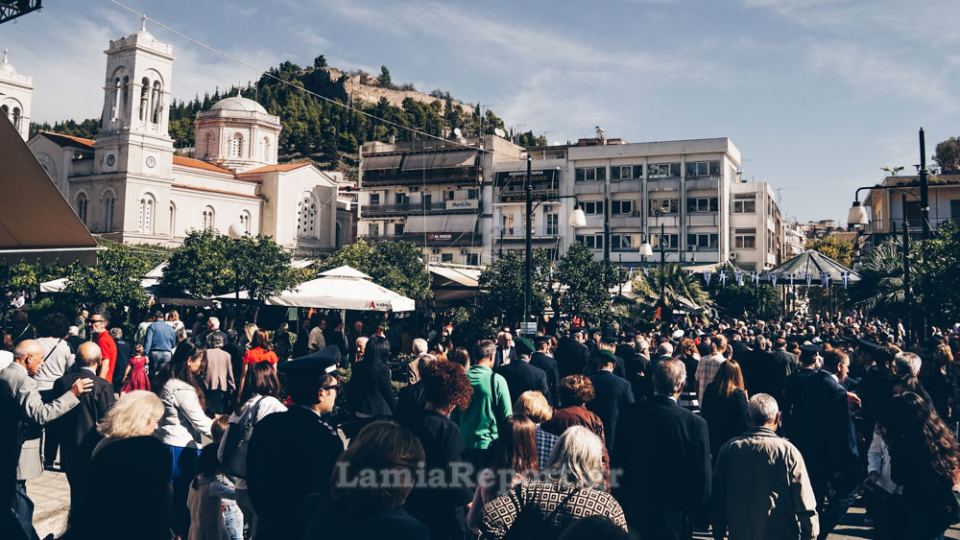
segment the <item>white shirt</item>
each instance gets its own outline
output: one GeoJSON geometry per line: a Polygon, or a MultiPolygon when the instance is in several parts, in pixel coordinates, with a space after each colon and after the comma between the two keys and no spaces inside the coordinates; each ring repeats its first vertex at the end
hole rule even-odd
{"type": "Polygon", "coordinates": [[[323,331],[318,325],[311,330],[308,336],[308,348],[311,352],[320,350],[326,347],[323,331]]]}

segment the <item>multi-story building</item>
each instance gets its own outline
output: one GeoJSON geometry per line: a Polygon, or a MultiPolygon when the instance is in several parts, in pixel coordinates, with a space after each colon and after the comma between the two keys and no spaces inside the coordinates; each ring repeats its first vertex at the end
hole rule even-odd
{"type": "Polygon", "coordinates": [[[490,244],[484,240],[489,227],[492,187],[495,165],[502,161],[520,159],[522,148],[500,137],[491,135],[457,142],[418,142],[392,144],[373,142],[364,144],[361,151],[358,237],[371,241],[405,240],[422,246],[427,261],[475,265],[491,261],[490,244]]]}
{"type": "MultiPolygon", "coordinates": [[[[911,231],[919,231],[922,227],[919,187],[919,177],[915,176],[891,176],[884,179],[881,186],[903,186],[890,189],[869,190],[862,204],[870,209],[871,216],[867,231],[871,233],[889,233],[896,229],[901,231],[905,222],[911,231]]],[[[960,175],[940,175],[928,183],[928,199],[929,213],[928,218],[931,229],[935,229],[945,222],[952,220],[960,220],[960,175]]]]}
{"type": "Polygon", "coordinates": [[[526,158],[531,157],[531,183],[536,201],[532,223],[534,246],[562,255],[574,241],[580,241],[601,258],[604,252],[604,221],[609,220],[609,260],[627,267],[660,261],[661,234],[665,261],[700,266],[730,261],[746,269],[761,271],[776,265],[782,257],[782,218],[772,190],[767,183],[740,183],[740,150],[727,138],[638,143],[598,137],[569,144],[531,149],[521,160],[500,162],[495,175],[493,217],[487,238],[494,243],[493,252],[524,249],[526,158]],[[572,211],[578,205],[586,213],[586,226],[574,230],[569,224],[572,211]],[[654,248],[654,256],[649,260],[639,254],[639,246],[647,239],[654,248]]]}
{"type": "Polygon", "coordinates": [[[783,246],[784,244],[783,255],[784,261],[792,258],[802,253],[805,248],[806,237],[802,225],[797,222],[785,223],[783,229],[784,233],[783,238],[783,246]]]}

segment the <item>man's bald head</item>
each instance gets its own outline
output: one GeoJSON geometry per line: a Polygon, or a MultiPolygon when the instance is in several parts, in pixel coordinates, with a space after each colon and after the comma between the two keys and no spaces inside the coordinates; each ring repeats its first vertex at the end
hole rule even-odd
{"type": "Polygon", "coordinates": [[[44,359],[44,350],[38,341],[34,340],[25,340],[17,344],[14,350],[14,361],[20,364],[26,369],[30,376],[36,375],[43,363],[44,359]]]}
{"type": "Polygon", "coordinates": [[[94,342],[84,342],[77,348],[76,361],[80,366],[85,367],[95,368],[100,364],[102,356],[101,348],[94,342]]]}

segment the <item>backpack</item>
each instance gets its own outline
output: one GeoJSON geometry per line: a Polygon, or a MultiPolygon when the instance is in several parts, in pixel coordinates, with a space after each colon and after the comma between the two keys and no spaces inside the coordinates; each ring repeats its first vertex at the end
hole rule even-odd
{"type": "Polygon", "coordinates": [[[219,455],[223,471],[228,475],[240,478],[247,478],[247,455],[250,441],[252,437],[260,403],[266,396],[261,396],[237,421],[230,423],[219,448],[219,455]]]}

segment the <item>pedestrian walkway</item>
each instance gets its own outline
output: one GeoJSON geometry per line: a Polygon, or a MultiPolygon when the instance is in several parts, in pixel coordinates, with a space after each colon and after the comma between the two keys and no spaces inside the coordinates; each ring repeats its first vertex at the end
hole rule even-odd
{"type": "MultiPolygon", "coordinates": [[[[28,493],[35,504],[34,525],[41,539],[50,534],[59,535],[65,528],[69,506],[69,488],[65,475],[59,472],[45,471],[41,477],[27,483],[28,493]]],[[[865,514],[863,507],[853,507],[842,522],[829,537],[830,540],[854,540],[871,538],[871,531],[864,523],[865,514]]],[[[946,532],[945,538],[960,540],[960,526],[955,525],[946,532]]],[[[713,540],[710,535],[698,535],[694,537],[699,540],[713,540]]]]}

